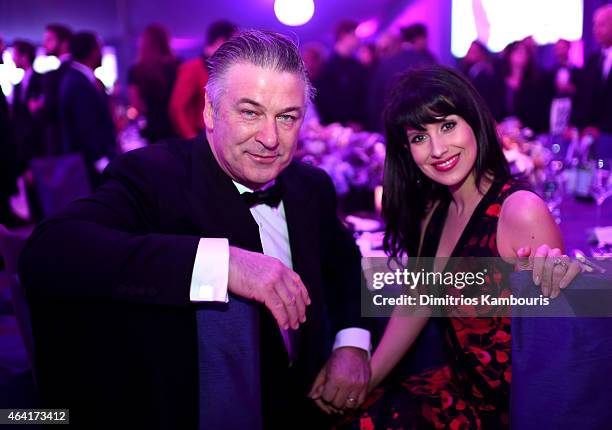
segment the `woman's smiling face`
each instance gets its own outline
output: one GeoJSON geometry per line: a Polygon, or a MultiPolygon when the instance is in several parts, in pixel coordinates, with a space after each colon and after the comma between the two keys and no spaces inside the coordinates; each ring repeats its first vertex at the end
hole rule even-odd
{"type": "Polygon", "coordinates": [[[463,118],[457,115],[449,115],[444,117],[440,117],[438,122],[423,125],[424,131],[411,128],[406,129],[409,149],[416,164],[422,172],[434,182],[447,186],[452,186],[462,183],[473,170],[477,158],[478,146],[476,138],[472,128],[463,118]]]}

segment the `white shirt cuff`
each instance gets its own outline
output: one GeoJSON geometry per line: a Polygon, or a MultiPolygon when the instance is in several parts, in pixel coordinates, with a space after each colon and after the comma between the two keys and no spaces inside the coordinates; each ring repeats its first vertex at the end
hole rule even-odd
{"type": "Polygon", "coordinates": [[[351,327],[339,331],[336,335],[335,341],[332,350],[342,347],[353,347],[362,349],[368,352],[368,356],[370,356],[371,350],[371,335],[369,331],[361,328],[351,327]]]}
{"type": "Polygon", "coordinates": [[[110,162],[110,159],[109,161],[108,157],[105,156],[95,161],[94,165],[98,173],[102,173],[106,167],[110,162]]]}
{"type": "Polygon", "coordinates": [[[190,287],[190,301],[195,302],[228,302],[229,249],[229,244],[227,239],[212,238],[201,238],[198,245],[192,275],[190,287]]]}

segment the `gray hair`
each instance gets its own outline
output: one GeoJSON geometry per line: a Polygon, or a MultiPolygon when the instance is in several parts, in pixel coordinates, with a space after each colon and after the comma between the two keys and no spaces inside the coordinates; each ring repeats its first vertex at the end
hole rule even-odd
{"type": "Polygon", "coordinates": [[[311,102],[314,95],[314,91],[305,66],[295,43],[285,36],[274,32],[262,30],[248,30],[241,33],[224,43],[217,50],[207,61],[209,77],[206,87],[207,94],[211,101],[214,111],[218,109],[220,97],[225,88],[222,81],[226,73],[231,66],[242,63],[252,64],[266,69],[297,74],[301,77],[305,85],[305,99],[307,103],[311,102]]]}

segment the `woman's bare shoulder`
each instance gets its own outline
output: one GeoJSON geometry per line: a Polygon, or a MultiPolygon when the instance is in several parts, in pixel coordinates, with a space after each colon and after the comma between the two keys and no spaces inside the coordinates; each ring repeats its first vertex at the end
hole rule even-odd
{"type": "Polygon", "coordinates": [[[533,249],[544,243],[552,247],[558,247],[562,248],[563,244],[561,233],[545,202],[535,193],[525,190],[520,190],[513,193],[506,198],[502,205],[498,227],[498,250],[502,256],[515,253],[520,247],[529,246],[533,249]]]}

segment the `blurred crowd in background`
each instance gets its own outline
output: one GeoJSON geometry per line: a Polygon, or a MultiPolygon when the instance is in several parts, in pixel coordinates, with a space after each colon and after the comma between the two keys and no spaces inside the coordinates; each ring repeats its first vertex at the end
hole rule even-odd
{"type": "MultiPolygon", "coordinates": [[[[104,86],[94,72],[102,63],[102,42],[93,31],[73,33],[67,25],[51,24],[44,29],[42,44],[45,54],[59,59],[58,67],[43,74],[33,70],[37,46],[26,40],[10,40],[10,50],[16,67],[23,70],[23,76],[8,98],[0,91],[0,223],[11,226],[38,221],[48,212],[41,185],[51,183],[61,172],[61,162],[73,166],[63,155],[79,154],[85,191],[95,187],[105,166],[116,154],[167,138],[193,138],[203,130],[204,87],[208,78],[206,60],[224,42],[241,30],[238,25],[228,21],[217,21],[208,28],[201,54],[195,58],[181,59],[172,50],[168,30],[162,24],[151,24],[141,33],[138,56],[129,70],[127,96],[104,86]],[[45,164],[36,160],[53,160],[45,164]]],[[[599,8],[594,17],[593,33],[602,50],[585,60],[582,68],[570,60],[571,41],[558,40],[552,48],[554,60],[545,65],[539,54],[542,48],[530,37],[510,43],[502,52],[494,54],[478,41],[474,41],[465,57],[457,60],[456,67],[468,77],[484,98],[497,121],[512,117],[535,134],[589,134],[595,139],[612,133],[612,94],[610,72],[612,65],[612,5],[599,8]]],[[[366,43],[356,35],[357,21],[337,22],[332,49],[317,42],[301,43],[301,51],[317,95],[305,121],[323,126],[338,124],[355,132],[383,133],[381,118],[385,97],[396,75],[408,69],[436,63],[437,59],[428,48],[428,28],[418,23],[402,28],[399,34],[386,34],[366,43]]],[[[6,46],[0,39],[0,59],[6,46]]]]}

